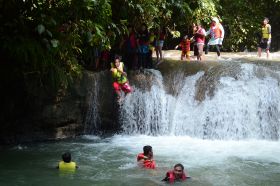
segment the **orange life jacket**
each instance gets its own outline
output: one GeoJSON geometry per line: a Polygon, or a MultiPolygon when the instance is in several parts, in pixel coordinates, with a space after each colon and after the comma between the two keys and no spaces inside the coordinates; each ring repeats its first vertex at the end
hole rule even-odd
{"type": "Polygon", "coordinates": [[[137,156],[137,161],[139,161],[143,160],[143,167],[149,169],[155,169],[156,165],[154,160],[151,160],[146,157],[143,153],[139,153],[137,156]]]}
{"type": "MultiPolygon", "coordinates": [[[[175,179],[175,175],[172,169],[170,172],[169,170],[166,174],[166,175],[169,179],[170,184],[171,183],[174,183],[175,179]]],[[[182,177],[181,176],[180,181],[183,181],[187,179],[187,174],[186,176],[185,172],[183,172],[182,177]]]]}
{"type": "Polygon", "coordinates": [[[213,33],[215,38],[221,38],[222,36],[222,30],[220,29],[220,25],[222,24],[218,23],[216,25],[211,27],[212,31],[212,33],[213,33]]]}

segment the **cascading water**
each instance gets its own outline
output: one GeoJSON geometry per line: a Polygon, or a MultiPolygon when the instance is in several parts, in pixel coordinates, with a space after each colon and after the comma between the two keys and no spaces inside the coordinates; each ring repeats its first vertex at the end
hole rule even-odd
{"type": "Polygon", "coordinates": [[[92,133],[93,131],[94,130],[99,128],[100,124],[100,119],[99,110],[100,106],[99,102],[100,92],[100,87],[101,89],[99,82],[102,77],[101,75],[96,73],[97,74],[93,74],[93,83],[89,92],[89,107],[86,114],[85,124],[85,128],[84,129],[85,133],[92,133]]]}
{"type": "Polygon", "coordinates": [[[184,135],[204,139],[267,139],[278,140],[280,133],[279,129],[280,117],[280,92],[279,85],[280,73],[275,69],[253,64],[241,63],[230,64],[211,67],[207,72],[199,72],[194,75],[188,76],[181,79],[173,79],[173,84],[182,81],[184,86],[179,90],[178,95],[173,95],[167,94],[165,90],[169,86],[158,71],[150,70],[154,77],[150,91],[142,91],[136,87],[134,93],[128,96],[121,108],[122,127],[124,132],[128,134],[169,135],[184,135]]]}
{"type": "Polygon", "coordinates": [[[90,83],[86,85],[88,88],[88,93],[86,102],[87,106],[87,112],[85,113],[84,126],[84,134],[96,134],[100,132],[101,130],[105,130],[107,128],[114,128],[111,126],[115,119],[113,113],[112,115],[113,107],[114,106],[112,106],[114,102],[112,98],[113,93],[112,92],[111,82],[110,75],[108,72],[104,71],[101,72],[95,73],[90,74],[89,79],[91,79],[90,83]]]}
{"type": "Polygon", "coordinates": [[[171,106],[175,99],[172,96],[165,93],[162,81],[163,81],[162,77],[159,71],[149,70],[150,73],[154,76],[154,80],[151,87],[149,91],[142,91],[139,89],[135,88],[134,92],[126,98],[124,103],[121,108],[121,122],[125,133],[129,134],[142,133],[152,135],[169,133],[168,132],[172,117],[172,112],[168,112],[171,106]]]}
{"type": "MultiPolygon", "coordinates": [[[[255,185],[263,185],[276,186],[280,185],[280,158],[279,123],[280,73],[279,65],[243,63],[234,62],[230,63],[223,63],[211,65],[207,63],[208,68],[196,68],[195,73],[184,69],[176,70],[172,69],[167,72],[162,69],[162,73],[156,70],[146,70],[142,73],[137,72],[128,78],[135,91],[126,97],[120,105],[116,107],[113,95],[110,74],[103,72],[90,74],[91,81],[87,85],[89,94],[86,101],[88,105],[85,133],[90,135],[96,131],[104,129],[106,125],[110,129],[115,126],[109,125],[118,119],[113,115],[120,113],[119,123],[122,127],[123,134],[103,137],[88,135],[69,140],[46,143],[25,144],[9,149],[1,149],[0,158],[0,181],[2,185],[68,185],[72,186],[81,185],[102,185],[139,186],[148,185],[152,186],[167,185],[161,181],[169,170],[177,163],[182,163],[191,179],[186,182],[176,183],[176,185],[204,186],[255,185]],[[136,163],[136,155],[142,151],[143,146],[148,144],[153,147],[156,170],[144,170],[136,163]],[[79,168],[75,174],[65,174],[55,170],[61,154],[70,150],[72,154],[72,159],[78,163],[79,168]]],[[[192,63],[187,68],[197,65],[192,63]]]]}

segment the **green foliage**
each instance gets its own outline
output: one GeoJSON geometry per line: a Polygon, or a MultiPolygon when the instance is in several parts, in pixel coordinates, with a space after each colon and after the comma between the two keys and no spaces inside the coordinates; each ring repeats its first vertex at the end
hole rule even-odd
{"type": "MultiPolygon", "coordinates": [[[[224,42],[224,49],[230,51],[241,51],[245,46],[249,49],[256,49],[257,40],[256,33],[259,32],[261,20],[266,16],[271,18],[273,41],[280,40],[280,35],[276,32],[279,28],[279,18],[280,0],[259,0],[255,1],[245,0],[82,0],[11,0],[0,2],[0,19],[1,25],[0,30],[1,54],[1,58],[14,64],[14,71],[24,76],[26,87],[34,87],[28,84],[35,84],[46,89],[57,90],[60,86],[65,87],[74,79],[80,76],[85,63],[93,56],[93,48],[106,49],[111,49],[127,31],[125,25],[132,24],[137,28],[140,24],[145,23],[151,28],[156,28],[160,27],[167,28],[173,37],[179,37],[183,34],[192,32],[191,27],[192,23],[199,22],[203,23],[207,29],[211,16],[219,16],[226,29],[226,36],[224,42]]],[[[278,41],[278,49],[280,44],[278,41]]]]}
{"type": "Polygon", "coordinates": [[[53,90],[54,94],[60,87],[67,87],[74,78],[80,77],[82,68],[79,60],[88,49],[101,44],[108,48],[110,44],[107,34],[108,26],[116,26],[110,22],[112,13],[111,9],[110,0],[102,0],[98,1],[88,0],[83,1],[75,0],[62,0],[58,1],[42,0],[27,0],[23,1],[11,0],[12,1],[1,2],[0,6],[1,10],[0,20],[4,26],[0,28],[1,54],[1,58],[6,59],[12,63],[21,65],[14,65],[15,71],[20,73],[24,76],[26,87],[26,91],[33,92],[29,88],[34,87],[29,85],[35,84],[39,87],[48,90],[53,90]]]}

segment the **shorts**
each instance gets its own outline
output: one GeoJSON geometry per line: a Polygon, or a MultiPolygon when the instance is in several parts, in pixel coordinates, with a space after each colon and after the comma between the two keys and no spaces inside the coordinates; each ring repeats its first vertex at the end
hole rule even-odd
{"type": "Polygon", "coordinates": [[[139,53],[145,54],[149,53],[149,46],[147,45],[140,45],[139,49],[138,50],[139,53]]]}
{"type": "Polygon", "coordinates": [[[132,92],[132,88],[131,87],[128,83],[129,82],[127,82],[123,84],[117,83],[119,82],[115,82],[114,81],[113,86],[115,90],[116,91],[120,91],[121,90],[126,93],[128,93],[132,92]]]}
{"type": "Polygon", "coordinates": [[[160,46],[158,47],[163,47],[164,43],[164,40],[158,40],[155,42],[155,46],[157,47],[160,46]]]}
{"type": "Polygon", "coordinates": [[[198,53],[200,55],[204,54],[203,53],[203,51],[204,43],[197,43],[198,53]]]}
{"type": "Polygon", "coordinates": [[[190,57],[190,51],[182,51],[181,56],[182,57],[186,57],[184,56],[189,57],[190,57]]]}
{"type": "Polygon", "coordinates": [[[270,49],[271,39],[261,39],[261,40],[258,46],[259,47],[263,49],[269,50],[270,49]]]}

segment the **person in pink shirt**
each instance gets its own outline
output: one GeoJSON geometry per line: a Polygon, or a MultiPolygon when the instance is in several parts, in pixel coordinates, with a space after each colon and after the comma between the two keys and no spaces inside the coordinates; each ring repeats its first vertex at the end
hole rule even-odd
{"type": "Polygon", "coordinates": [[[199,22],[197,25],[197,30],[195,34],[194,35],[194,36],[198,50],[197,60],[200,60],[200,62],[203,58],[203,49],[205,41],[205,36],[206,32],[205,30],[199,22]]]}

